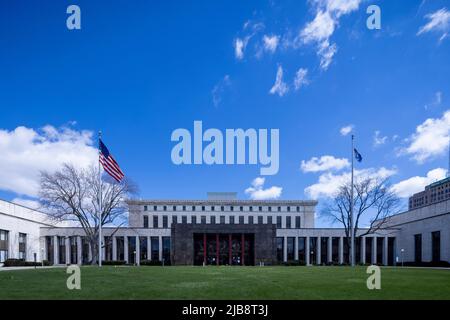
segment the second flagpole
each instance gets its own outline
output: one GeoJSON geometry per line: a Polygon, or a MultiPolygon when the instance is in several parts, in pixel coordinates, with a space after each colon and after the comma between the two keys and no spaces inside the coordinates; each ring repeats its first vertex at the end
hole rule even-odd
{"type": "Polygon", "coordinates": [[[352,133],[351,140],[351,149],[352,147],[351,154],[351,182],[350,203],[350,222],[351,242],[350,246],[351,262],[351,267],[355,266],[355,261],[354,256],[355,252],[354,247],[354,228],[353,209],[354,205],[353,201],[354,193],[354,136],[352,133]]]}

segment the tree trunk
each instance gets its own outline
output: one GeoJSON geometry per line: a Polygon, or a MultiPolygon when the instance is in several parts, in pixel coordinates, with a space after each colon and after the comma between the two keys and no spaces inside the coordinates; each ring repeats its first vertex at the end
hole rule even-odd
{"type": "Polygon", "coordinates": [[[91,265],[95,265],[98,264],[98,237],[99,236],[90,238],[90,247],[92,259],[91,260],[91,265]]]}

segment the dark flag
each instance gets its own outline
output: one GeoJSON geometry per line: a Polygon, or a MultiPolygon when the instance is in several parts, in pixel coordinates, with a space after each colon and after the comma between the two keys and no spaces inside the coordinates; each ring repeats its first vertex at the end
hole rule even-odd
{"type": "Polygon", "coordinates": [[[125,175],[124,174],[120,168],[118,164],[110,153],[108,149],[100,139],[99,141],[99,145],[100,153],[99,160],[105,171],[113,178],[118,182],[121,182],[125,175]]]}
{"type": "Polygon", "coordinates": [[[358,152],[356,148],[354,148],[354,153],[355,159],[359,162],[363,161],[362,160],[362,157],[360,153],[358,152]]]}

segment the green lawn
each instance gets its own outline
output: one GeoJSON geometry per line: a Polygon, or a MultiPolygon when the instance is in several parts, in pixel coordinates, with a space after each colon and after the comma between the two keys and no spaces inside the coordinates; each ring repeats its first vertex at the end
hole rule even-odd
{"type": "Polygon", "coordinates": [[[108,266],[101,269],[94,267],[81,267],[81,290],[68,290],[66,286],[67,275],[64,268],[36,270],[8,271],[0,271],[0,299],[271,299],[428,299],[450,299],[450,270],[382,268],[381,282],[382,290],[368,290],[366,286],[367,275],[363,267],[352,268],[346,267],[192,267],[114,267],[108,266]]]}

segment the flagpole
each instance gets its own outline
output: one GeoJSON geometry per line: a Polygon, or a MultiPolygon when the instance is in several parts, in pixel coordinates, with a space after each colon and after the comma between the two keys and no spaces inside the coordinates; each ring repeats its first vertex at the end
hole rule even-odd
{"type": "Polygon", "coordinates": [[[352,133],[351,140],[351,148],[352,146],[351,155],[351,182],[350,203],[350,219],[351,241],[351,267],[355,266],[355,261],[354,256],[355,252],[354,247],[354,230],[353,219],[354,221],[353,212],[354,206],[353,202],[354,194],[354,136],[352,133]]]}
{"type": "Polygon", "coordinates": [[[98,172],[99,186],[99,230],[98,251],[98,263],[99,267],[102,267],[102,215],[102,192],[101,173],[100,152],[101,152],[100,148],[100,144],[102,132],[100,130],[98,133],[98,153],[99,159],[98,164],[99,168],[98,172]]]}

